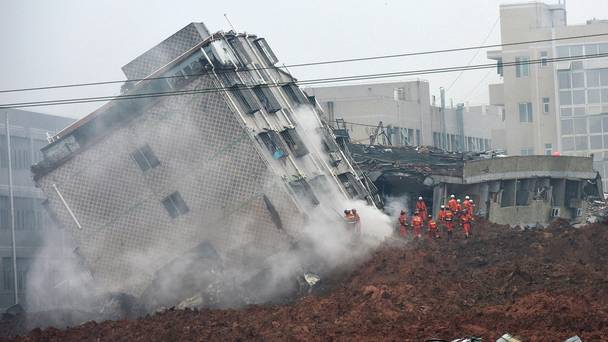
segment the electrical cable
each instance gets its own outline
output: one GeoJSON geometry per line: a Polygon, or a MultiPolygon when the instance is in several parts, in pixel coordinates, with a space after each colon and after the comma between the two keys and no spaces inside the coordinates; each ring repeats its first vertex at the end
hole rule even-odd
{"type": "MultiPolygon", "coordinates": [[[[293,68],[322,65],[354,62],[384,59],[396,58],[425,55],[474,50],[503,47],[557,41],[596,37],[608,35],[608,33],[599,33],[597,34],[572,36],[515,42],[509,43],[474,46],[457,48],[444,49],[405,53],[373,56],[357,58],[332,60],[284,65],[278,68],[293,68]]],[[[22,88],[0,90],[0,93],[6,93],[32,91],[66,88],[123,83],[139,82],[146,80],[169,79],[183,77],[182,75],[174,75],[170,76],[164,76],[123,80],[117,80],[93,82],[79,83],[22,88]]],[[[239,71],[251,71],[273,69],[278,67],[270,66],[271,67],[252,68],[239,71]]],[[[193,76],[201,76],[211,74],[211,70],[206,72],[184,75],[188,77],[193,76]]]]}
{"type": "MultiPolygon", "coordinates": [[[[136,94],[130,94],[114,96],[87,97],[81,98],[64,99],[0,104],[0,109],[7,108],[19,108],[45,106],[109,101],[110,100],[122,100],[146,98],[183,95],[188,95],[218,92],[231,90],[234,88],[228,87],[208,88],[163,92],[136,94]]],[[[475,65],[439,68],[396,72],[358,75],[316,79],[294,82],[279,83],[275,85],[270,84],[260,85],[264,87],[280,87],[294,83],[300,86],[319,84],[365,80],[381,78],[385,78],[443,73],[464,70],[477,70],[497,67],[495,63],[475,65]]],[[[603,54],[550,58],[545,58],[533,60],[514,62],[506,62],[502,63],[503,67],[538,64],[543,63],[550,63],[566,61],[573,61],[608,57],[608,52],[603,54]]],[[[243,86],[239,87],[252,89],[254,86],[243,86]]]]}

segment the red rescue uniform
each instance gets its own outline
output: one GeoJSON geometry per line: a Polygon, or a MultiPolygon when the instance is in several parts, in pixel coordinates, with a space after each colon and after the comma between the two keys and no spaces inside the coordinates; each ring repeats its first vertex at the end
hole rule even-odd
{"type": "Polygon", "coordinates": [[[425,202],[423,201],[425,200],[418,200],[415,207],[416,211],[418,211],[420,216],[422,220],[425,220],[428,214],[428,210],[425,202]]]}
{"type": "Polygon", "coordinates": [[[466,214],[472,217],[473,215],[473,209],[474,205],[469,200],[465,200],[463,203],[463,207],[466,212],[466,214]]]}
{"type": "Polygon", "coordinates": [[[452,233],[454,225],[453,218],[454,220],[454,215],[452,211],[450,210],[446,210],[445,213],[445,217],[444,222],[445,220],[445,225],[447,232],[448,240],[451,240],[452,233]]]}
{"type": "Polygon", "coordinates": [[[412,219],[412,224],[414,232],[414,236],[417,238],[422,237],[421,232],[423,224],[423,221],[421,217],[417,215],[415,215],[412,219]]]}
{"type": "Polygon", "coordinates": [[[429,236],[431,238],[435,237],[435,238],[439,237],[438,232],[438,225],[436,221],[431,218],[430,218],[428,222],[428,226],[429,236]]]}
{"type": "Polygon", "coordinates": [[[470,236],[471,228],[471,218],[470,216],[465,214],[461,218],[461,222],[465,235],[466,239],[467,238],[470,236]]]}
{"type": "Polygon", "coordinates": [[[400,236],[405,238],[406,237],[407,227],[407,215],[405,214],[401,214],[399,217],[399,232],[400,236]]]}
{"type": "Polygon", "coordinates": [[[455,198],[451,198],[448,202],[448,207],[452,212],[456,212],[458,209],[459,204],[458,204],[456,199],[455,198]]]}

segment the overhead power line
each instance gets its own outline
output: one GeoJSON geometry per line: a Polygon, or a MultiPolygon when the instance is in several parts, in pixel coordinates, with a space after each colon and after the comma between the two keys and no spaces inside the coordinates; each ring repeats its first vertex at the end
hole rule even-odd
{"type": "MultiPolygon", "coordinates": [[[[0,108],[19,108],[45,106],[99,102],[113,100],[123,100],[158,97],[199,94],[225,91],[233,89],[228,87],[214,87],[212,88],[206,88],[176,91],[110,96],[91,97],[25,102],[0,104],[0,108]]],[[[464,70],[475,70],[493,68],[497,67],[495,63],[461,66],[418,70],[348,76],[314,79],[296,82],[299,86],[364,80],[419,75],[424,75],[459,71],[464,70]]],[[[526,61],[512,62],[503,62],[501,66],[508,67],[522,65],[531,65],[545,63],[552,63],[566,61],[573,61],[608,57],[608,53],[584,56],[576,56],[538,59],[526,61]]],[[[267,87],[279,87],[292,83],[287,81],[286,83],[270,84],[261,85],[267,87]]],[[[241,86],[245,88],[253,88],[253,86],[241,86]]]]}
{"type": "MultiPolygon", "coordinates": [[[[490,37],[499,21],[500,17],[497,17],[495,21],[490,30],[480,45],[484,45],[490,37]]],[[[446,92],[450,92],[449,91],[456,83],[459,80],[463,73],[463,71],[461,71],[452,82],[446,89],[446,92]]],[[[467,66],[471,65],[482,49],[477,49],[475,53],[471,58],[467,64],[467,66]]]]}
{"type": "MultiPolygon", "coordinates": [[[[515,42],[500,44],[482,45],[456,48],[422,51],[416,52],[382,55],[356,58],[331,60],[303,63],[279,66],[282,68],[292,68],[355,62],[395,58],[446,53],[473,50],[521,45],[557,41],[607,36],[608,32],[604,33],[553,38],[515,42]]],[[[68,88],[101,85],[124,83],[132,83],[147,80],[168,79],[182,77],[181,75],[173,75],[169,76],[164,76],[145,78],[140,78],[125,80],[116,80],[55,85],[0,90],[0,93],[6,93],[68,88]]],[[[276,67],[268,67],[254,68],[239,70],[240,72],[273,69],[276,67]]],[[[186,77],[193,76],[193,77],[211,74],[211,70],[200,73],[185,75],[186,77]]]]}

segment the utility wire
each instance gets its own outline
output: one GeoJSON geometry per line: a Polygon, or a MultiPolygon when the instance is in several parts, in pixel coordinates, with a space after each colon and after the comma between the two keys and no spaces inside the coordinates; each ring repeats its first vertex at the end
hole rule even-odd
{"type": "MultiPolygon", "coordinates": [[[[122,100],[146,98],[183,95],[187,95],[218,92],[232,90],[234,87],[216,87],[214,88],[205,88],[186,90],[164,92],[120,95],[116,96],[106,96],[51,100],[0,104],[0,108],[19,108],[45,106],[97,102],[112,100],[122,100]]],[[[396,77],[442,73],[459,71],[464,70],[475,70],[493,68],[497,66],[493,63],[468,66],[461,66],[397,72],[370,74],[314,79],[296,82],[299,86],[364,80],[396,77]]],[[[544,62],[549,63],[591,59],[608,57],[608,53],[594,55],[547,58],[515,62],[503,62],[503,67],[526,65],[540,64],[544,62]]],[[[265,87],[279,87],[290,84],[293,82],[286,82],[284,83],[259,85],[265,87]]],[[[251,89],[255,86],[243,86],[239,87],[251,89]]]]}
{"type": "MultiPolygon", "coordinates": [[[[490,37],[499,21],[500,17],[497,17],[492,27],[480,45],[483,46],[487,41],[490,37]]],[[[448,87],[447,86],[446,92],[450,92],[449,91],[461,77],[464,71],[461,71],[448,87]]],[[[467,64],[467,66],[470,66],[478,55],[479,53],[482,49],[480,48],[481,49],[477,49],[475,53],[472,57],[467,64]]]]}
{"type": "MultiPolygon", "coordinates": [[[[494,48],[557,41],[607,36],[608,32],[596,34],[573,36],[545,39],[524,41],[500,44],[474,46],[457,48],[433,50],[407,53],[374,56],[358,58],[332,60],[304,63],[279,66],[279,68],[292,68],[332,64],[356,62],[383,59],[397,58],[413,56],[437,54],[462,51],[492,48],[494,48]]],[[[146,80],[153,80],[179,78],[184,77],[181,75],[174,75],[170,76],[164,76],[123,80],[117,80],[57,85],[0,90],[0,93],[5,93],[31,91],[88,86],[138,82],[146,80]]],[[[268,67],[263,67],[238,70],[240,72],[273,69],[277,67],[272,66],[268,67]]],[[[183,75],[187,77],[207,75],[212,73],[212,71],[204,71],[206,72],[183,75]]]]}

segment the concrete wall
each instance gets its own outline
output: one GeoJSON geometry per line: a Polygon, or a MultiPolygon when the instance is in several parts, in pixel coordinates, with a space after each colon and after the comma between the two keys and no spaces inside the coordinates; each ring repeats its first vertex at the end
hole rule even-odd
{"type": "Polygon", "coordinates": [[[592,166],[592,158],[582,157],[569,157],[564,156],[560,157],[546,156],[518,156],[514,157],[497,158],[485,160],[472,161],[465,163],[463,172],[464,183],[475,183],[492,180],[539,177],[595,179],[595,173],[592,166]]]}

